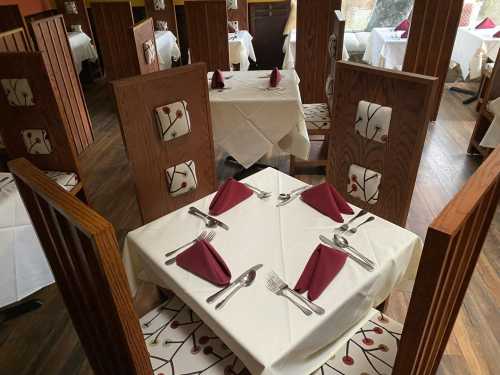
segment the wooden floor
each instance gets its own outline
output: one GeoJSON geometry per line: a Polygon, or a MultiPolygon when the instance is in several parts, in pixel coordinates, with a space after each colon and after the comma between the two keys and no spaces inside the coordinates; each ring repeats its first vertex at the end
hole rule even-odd
{"type": "MultiPolygon", "coordinates": [[[[500,374],[500,267],[500,210],[498,210],[455,328],[438,374],[469,375],[496,375],[500,374]]],[[[43,308],[0,326],[0,375],[75,374],[87,375],[92,373],[82,351],[56,287],[50,286],[34,295],[44,301],[43,308]]],[[[423,237],[430,222],[477,167],[478,160],[465,154],[475,118],[475,113],[472,106],[464,107],[460,101],[460,95],[446,92],[437,123],[430,128],[425,146],[409,217],[408,228],[423,237]]],[[[113,110],[110,94],[102,85],[97,84],[85,89],[97,140],[83,159],[84,173],[87,177],[91,203],[96,209],[113,223],[122,242],[126,232],[140,225],[135,195],[116,117],[113,110]]],[[[388,313],[394,318],[403,322],[411,290],[411,285],[406,285],[392,293],[388,313]]],[[[223,164],[222,159],[223,154],[218,152],[218,172],[221,180],[238,170],[223,164]]],[[[321,182],[321,176],[300,176],[307,182],[321,182]]],[[[287,166],[286,160],[278,160],[275,165],[286,172],[287,166]]]]}

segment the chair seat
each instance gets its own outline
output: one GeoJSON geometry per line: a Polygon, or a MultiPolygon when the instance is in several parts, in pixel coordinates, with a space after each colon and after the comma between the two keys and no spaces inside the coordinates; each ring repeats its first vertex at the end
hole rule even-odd
{"type": "Polygon", "coordinates": [[[319,103],[315,104],[303,104],[304,111],[304,115],[308,131],[311,130],[317,131],[318,130],[329,130],[331,121],[331,120],[327,103],[319,103]]]}
{"type": "MultiPolygon", "coordinates": [[[[219,338],[176,296],[172,296],[165,302],[148,313],[140,319],[141,326],[155,375],[197,374],[202,373],[206,375],[227,375],[248,374],[243,364],[219,338]]],[[[402,330],[402,325],[392,320],[375,309],[373,315],[367,323],[327,362],[312,375],[346,374],[351,375],[370,374],[391,374],[402,330]]]]}

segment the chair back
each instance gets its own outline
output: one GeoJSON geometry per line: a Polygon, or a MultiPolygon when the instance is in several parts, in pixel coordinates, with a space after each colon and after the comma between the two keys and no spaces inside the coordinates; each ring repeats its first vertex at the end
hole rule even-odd
{"type": "Polygon", "coordinates": [[[138,320],[133,308],[131,296],[112,225],[91,209],[69,193],[65,191],[25,159],[15,159],[8,164],[46,256],[94,374],[99,375],[119,374],[130,375],[152,375],[153,371],[138,320]]]}
{"type": "Polygon", "coordinates": [[[369,66],[341,61],[336,63],[336,70],[332,125],[330,135],[330,144],[327,180],[333,183],[343,196],[350,202],[400,226],[405,226],[429,121],[429,113],[436,80],[435,78],[371,67],[369,66]]]}
{"type": "Polygon", "coordinates": [[[415,284],[394,368],[393,374],[416,375],[431,375],[436,373],[448,341],[476,265],[490,225],[498,205],[500,193],[500,147],[497,147],[432,223],[428,230],[415,284]]]}
{"type": "Polygon", "coordinates": [[[93,41],[93,34],[90,20],[85,0],[73,0],[69,1],[65,0],[56,0],[55,2],[58,10],[63,16],[67,31],[77,31],[76,28],[80,27],[82,32],[89,36],[93,41]]]}
{"type": "Polygon", "coordinates": [[[148,18],[140,22],[132,27],[129,31],[132,41],[132,45],[135,46],[136,54],[136,60],[138,67],[138,74],[146,74],[156,72],[160,70],[158,54],[157,53],[155,37],[152,18],[148,18]]]}
{"type": "Polygon", "coordinates": [[[197,200],[216,190],[215,159],[208,90],[206,66],[202,62],[155,73],[112,82],[123,136],[131,166],[143,222],[146,223],[197,200]]]}
{"type": "Polygon", "coordinates": [[[164,22],[166,22],[166,26],[178,39],[178,31],[176,13],[175,7],[174,0],[144,0],[146,16],[152,18],[154,23],[154,30],[165,30],[165,26],[164,22]]]}
{"type": "Polygon", "coordinates": [[[3,32],[18,28],[23,28],[27,32],[26,22],[20,10],[19,5],[15,4],[10,5],[0,5],[0,32],[3,32]]]}
{"type": "Polygon", "coordinates": [[[326,80],[325,90],[327,99],[328,107],[331,115],[333,112],[333,104],[335,80],[335,69],[337,61],[342,61],[343,57],[345,23],[345,19],[341,11],[335,9],[333,20],[333,31],[328,42],[328,52],[330,60],[330,67],[329,74],[326,80]]]}
{"type": "Polygon", "coordinates": [[[213,71],[217,69],[229,71],[229,53],[226,0],[185,0],[185,7],[191,62],[206,62],[209,71],[213,71]]]}
{"type": "Polygon", "coordinates": [[[486,103],[499,97],[500,97],[500,49],[497,54],[497,57],[492,70],[487,89],[486,89],[484,97],[484,102],[486,103]]]}
{"type": "Polygon", "coordinates": [[[27,52],[32,50],[30,42],[26,33],[23,28],[17,28],[12,30],[11,30],[0,33],[0,52],[27,52]]]}

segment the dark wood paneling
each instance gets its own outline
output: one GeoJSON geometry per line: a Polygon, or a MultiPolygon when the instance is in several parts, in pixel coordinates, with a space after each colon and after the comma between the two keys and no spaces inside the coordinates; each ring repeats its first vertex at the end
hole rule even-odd
{"type": "Polygon", "coordinates": [[[257,58],[257,67],[260,69],[271,69],[282,66],[284,56],[282,50],[284,40],[283,31],[289,16],[290,6],[288,1],[273,3],[253,3],[249,4],[250,21],[250,32],[254,37],[253,41],[254,48],[257,58]]]}
{"type": "Polygon", "coordinates": [[[163,21],[167,21],[168,27],[171,32],[177,37],[178,35],[177,20],[175,7],[174,0],[165,0],[165,10],[155,10],[154,5],[154,0],[144,0],[145,9],[147,17],[152,17],[154,21],[156,29],[156,21],[159,20],[163,21]]]}
{"type": "Polygon", "coordinates": [[[90,21],[87,9],[85,0],[71,0],[76,3],[78,14],[68,14],[63,4],[69,0],[55,0],[57,8],[62,15],[63,13],[65,23],[68,31],[72,31],[71,26],[74,25],[82,25],[82,31],[89,36],[92,40],[94,39],[90,21]]]}
{"type": "Polygon", "coordinates": [[[405,226],[427,130],[430,111],[436,82],[434,78],[376,68],[365,65],[340,61],[336,65],[333,120],[330,136],[329,164],[327,170],[327,178],[348,201],[400,226],[405,226]],[[362,100],[393,108],[391,122],[386,143],[375,142],[359,135],[355,131],[358,103],[362,100]],[[349,169],[352,163],[378,172],[382,175],[377,203],[369,204],[350,195],[347,191],[349,169]]]}
{"type": "Polygon", "coordinates": [[[75,152],[78,156],[87,149],[93,142],[93,136],[91,120],[88,112],[80,81],[74,63],[62,14],[52,17],[33,22],[30,25],[36,47],[42,53],[49,76],[53,83],[55,89],[56,97],[62,118],[72,137],[75,152]]]}
{"type": "Polygon", "coordinates": [[[156,52],[156,45],[153,26],[153,18],[149,18],[135,25],[130,31],[132,39],[131,42],[135,45],[137,56],[136,58],[138,62],[139,66],[139,70],[140,74],[146,74],[159,71],[160,70],[159,65],[158,56],[156,56],[155,60],[152,64],[147,64],[144,53],[144,43],[148,41],[152,41],[156,52]]]}
{"type": "Polygon", "coordinates": [[[420,0],[415,2],[412,14],[411,25],[404,63],[403,67],[403,71],[438,77],[439,81],[436,97],[433,99],[432,120],[436,120],[440,104],[445,81],[448,70],[457,31],[463,6],[463,0],[443,0],[439,1],[431,0],[420,0]]]}
{"type": "Polygon", "coordinates": [[[24,29],[26,33],[28,32],[25,21],[24,17],[22,15],[18,5],[0,5],[0,32],[8,31],[13,29],[20,28],[24,29]]]}
{"type": "Polygon", "coordinates": [[[206,62],[209,72],[218,69],[229,71],[229,52],[227,28],[227,12],[225,0],[186,0],[185,6],[189,43],[191,60],[193,63],[198,62],[206,62]]]}
{"type": "Polygon", "coordinates": [[[214,149],[207,80],[206,64],[198,63],[175,68],[144,76],[139,76],[113,82],[113,86],[122,132],[134,178],[141,215],[144,223],[149,222],[199,199],[213,192],[216,188],[214,149]],[[191,125],[191,133],[165,143],[160,137],[154,114],[155,108],[184,99],[187,103],[191,125]],[[166,169],[191,159],[195,164],[198,186],[194,191],[174,197],[170,196],[166,176],[166,169]]]}
{"type": "Polygon", "coordinates": [[[134,311],[131,296],[113,228],[111,224],[70,194],[64,191],[25,159],[18,159],[9,163],[9,167],[14,175],[21,195],[71,317],[73,323],[95,375],[109,375],[113,373],[127,375],[153,375],[148,353],[136,313],[134,311]]]}
{"type": "Polygon", "coordinates": [[[238,7],[238,9],[228,9],[228,20],[231,21],[238,21],[239,25],[239,30],[248,30],[249,25],[248,20],[248,5],[247,0],[239,0],[237,1],[238,7]]]}
{"type": "Polygon", "coordinates": [[[327,101],[324,88],[327,77],[329,73],[330,63],[326,47],[328,44],[328,40],[333,30],[333,22],[334,10],[341,10],[341,0],[312,0],[308,1],[298,1],[297,6],[297,33],[296,56],[295,68],[300,78],[300,89],[303,103],[324,103],[327,101]]]}
{"type": "Polygon", "coordinates": [[[0,33],[0,52],[20,52],[31,51],[31,46],[25,31],[23,28],[19,28],[0,33]]]}

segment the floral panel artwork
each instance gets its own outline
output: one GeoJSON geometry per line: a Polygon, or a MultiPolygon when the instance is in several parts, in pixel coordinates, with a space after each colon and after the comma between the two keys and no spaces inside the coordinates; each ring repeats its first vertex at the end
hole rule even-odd
{"type": "Polygon", "coordinates": [[[197,187],[197,181],[196,170],[194,161],[190,160],[190,161],[185,162],[169,168],[166,171],[167,185],[169,190],[169,194],[174,197],[194,191],[197,187]]]}
{"type": "Polygon", "coordinates": [[[154,10],[158,11],[160,10],[164,10],[165,8],[165,1],[163,0],[153,0],[154,10]]]}
{"type": "Polygon", "coordinates": [[[169,141],[187,134],[191,133],[191,126],[189,113],[187,107],[188,106],[186,101],[182,100],[159,107],[155,109],[156,119],[160,134],[160,138],[164,141],[169,141]]]}
{"type": "Polygon", "coordinates": [[[47,155],[52,152],[52,148],[47,131],[43,129],[26,129],[21,131],[22,136],[26,149],[29,154],[40,155],[47,155]]]}
{"type": "Polygon", "coordinates": [[[360,101],[358,105],[355,126],[356,133],[365,138],[381,143],[386,143],[389,131],[392,113],[392,108],[365,101],[360,101]]]}
{"type": "Polygon", "coordinates": [[[73,1],[66,1],[65,3],[64,1],[64,6],[66,14],[78,14],[78,11],[76,3],[73,1]]]}
{"type": "Polygon", "coordinates": [[[352,164],[349,169],[349,174],[347,190],[348,194],[370,204],[374,204],[377,203],[379,194],[379,188],[382,175],[379,173],[357,165],[356,164],[352,164]]]}
{"type": "Polygon", "coordinates": [[[155,46],[153,40],[149,40],[143,43],[144,56],[146,64],[151,64],[155,62],[156,58],[156,51],[155,46]]]}
{"type": "Polygon", "coordinates": [[[23,78],[19,79],[1,79],[0,81],[3,89],[8,101],[9,105],[14,106],[34,106],[34,99],[33,95],[28,79],[23,78]]]}

